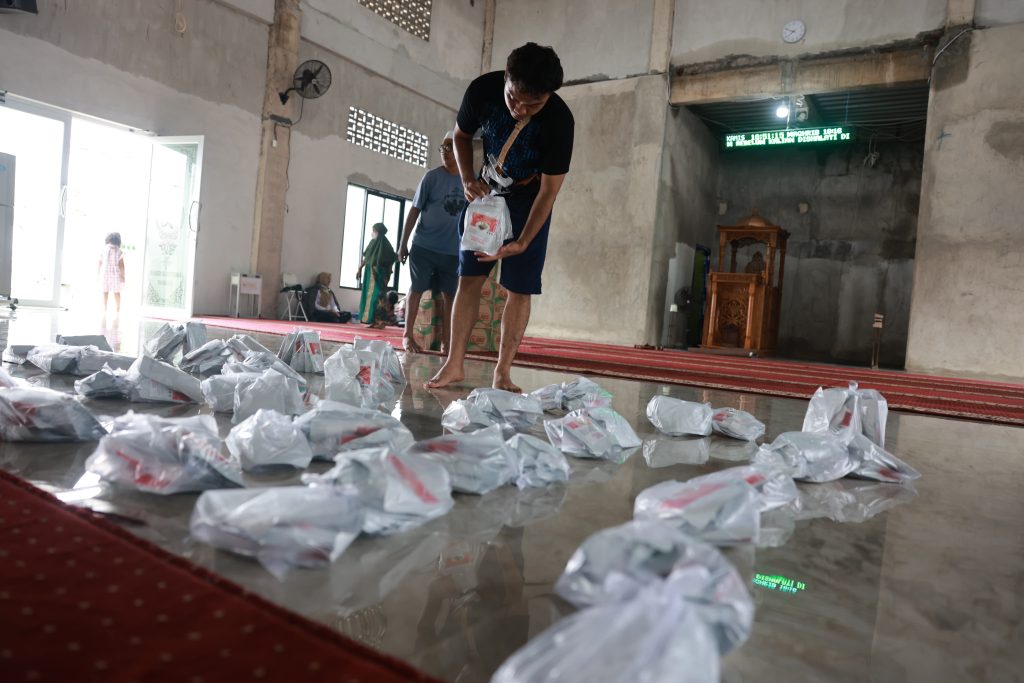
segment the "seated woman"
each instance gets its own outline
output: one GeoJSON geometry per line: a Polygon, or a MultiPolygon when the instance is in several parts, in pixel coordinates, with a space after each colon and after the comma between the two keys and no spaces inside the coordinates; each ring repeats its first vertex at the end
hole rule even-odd
{"type": "Polygon", "coordinates": [[[370,327],[376,329],[382,329],[389,325],[398,325],[398,319],[395,310],[395,306],[399,299],[399,295],[393,290],[388,290],[379,297],[379,301],[374,318],[374,322],[370,324],[370,327]]]}
{"type": "Polygon", "coordinates": [[[316,282],[306,292],[306,306],[311,322],[340,323],[348,322],[351,318],[351,313],[341,310],[335,295],[330,287],[331,279],[331,274],[326,272],[320,272],[317,277],[316,282]]]}

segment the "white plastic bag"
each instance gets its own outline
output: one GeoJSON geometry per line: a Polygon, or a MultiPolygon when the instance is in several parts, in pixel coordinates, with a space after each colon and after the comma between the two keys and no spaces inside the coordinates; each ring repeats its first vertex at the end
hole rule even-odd
{"type": "Polygon", "coordinates": [[[494,195],[489,195],[472,201],[466,209],[460,247],[461,251],[479,252],[491,255],[496,254],[505,241],[512,237],[511,219],[505,198],[494,195]]]}
{"type": "Polygon", "coordinates": [[[540,402],[542,409],[546,412],[553,412],[562,409],[562,404],[563,398],[562,389],[560,384],[552,384],[540,388],[533,391],[528,394],[540,402]]]}
{"type": "Polygon", "coordinates": [[[268,370],[272,370],[295,381],[303,392],[307,388],[307,382],[305,378],[271,352],[247,351],[243,361],[230,360],[225,363],[222,369],[223,374],[233,374],[257,372],[262,373],[268,370]]]}
{"type": "Polygon", "coordinates": [[[205,324],[193,321],[189,321],[184,324],[185,336],[182,347],[183,353],[186,355],[207,343],[207,329],[205,324]]]}
{"type": "Polygon", "coordinates": [[[662,395],[655,395],[649,402],[646,409],[647,416],[651,423],[661,432],[670,436],[707,436],[711,434],[713,412],[710,404],[690,402],[662,395]]]}
{"type": "Polygon", "coordinates": [[[467,434],[450,434],[415,443],[406,450],[408,454],[426,457],[442,464],[448,471],[453,491],[468,493],[484,494],[512,481],[518,476],[517,460],[513,451],[507,446],[500,427],[493,426],[467,434]]]}
{"type": "Polygon", "coordinates": [[[101,370],[87,377],[76,380],[74,384],[76,393],[83,397],[90,398],[120,399],[129,400],[135,383],[126,376],[126,370],[114,370],[105,365],[101,370]]]}
{"type": "Polygon", "coordinates": [[[541,402],[537,397],[491,388],[477,388],[472,391],[467,398],[455,401],[447,407],[442,416],[442,426],[453,431],[463,431],[497,425],[507,427],[509,431],[529,430],[544,416],[541,402]]]}
{"type": "Polygon", "coordinates": [[[178,323],[163,323],[149,339],[143,344],[143,354],[160,360],[169,361],[174,357],[176,351],[183,345],[186,335],[185,325],[178,323]]]}
{"type": "Polygon", "coordinates": [[[28,385],[23,380],[13,377],[4,369],[0,368],[0,389],[4,389],[21,387],[28,385]]]}
{"type": "Polygon", "coordinates": [[[570,474],[570,466],[564,455],[550,444],[536,437],[526,434],[515,434],[506,443],[515,456],[517,467],[516,486],[521,489],[546,486],[552,483],[567,482],[570,474]]]}
{"type": "Polygon", "coordinates": [[[359,357],[353,349],[343,346],[324,361],[325,384],[324,398],[354,406],[361,406],[363,402],[362,384],[359,379],[361,366],[359,357]]]}
{"type": "Polygon", "coordinates": [[[238,374],[214,375],[205,379],[201,383],[201,389],[206,405],[216,412],[232,412],[234,408],[234,400],[236,387],[250,385],[258,379],[262,373],[236,373],[238,374]]]}
{"type": "Polygon", "coordinates": [[[545,421],[545,430],[552,445],[564,452],[579,457],[603,458],[620,463],[624,462],[642,443],[626,420],[612,409],[607,407],[576,410],[559,419],[545,421]]]}
{"type": "Polygon", "coordinates": [[[729,407],[714,409],[712,417],[712,429],[714,433],[733,438],[748,441],[755,441],[765,434],[765,425],[751,414],[745,411],[729,407]]]}
{"type": "Polygon", "coordinates": [[[462,399],[457,399],[449,404],[443,412],[441,422],[442,427],[451,431],[468,432],[486,428],[495,424],[491,418],[477,403],[462,399]]]}
{"type": "Polygon", "coordinates": [[[356,490],[366,512],[363,531],[370,534],[388,534],[408,531],[448,512],[454,504],[451,494],[451,483],[447,470],[438,462],[406,452],[399,453],[389,446],[340,453],[335,459],[336,466],[323,474],[303,474],[302,481],[310,486],[339,487],[356,490]]]}
{"type": "Polygon", "coordinates": [[[920,477],[920,473],[910,466],[872,441],[865,434],[857,434],[852,438],[847,450],[857,463],[852,475],[859,477],[891,483],[901,483],[915,480],[920,477]]]}
{"type": "Polygon", "coordinates": [[[811,398],[805,415],[802,431],[814,433],[832,433],[838,436],[845,444],[849,444],[855,434],[861,433],[874,443],[884,448],[887,417],[887,401],[877,390],[860,390],[856,382],[850,382],[848,388],[819,388],[811,398]]]}
{"type": "Polygon", "coordinates": [[[407,382],[399,356],[391,344],[382,340],[367,340],[356,338],[351,347],[357,352],[373,353],[377,360],[377,364],[386,381],[397,387],[404,386],[407,382]]]}
{"type": "Polygon", "coordinates": [[[301,469],[308,467],[313,458],[309,443],[304,434],[294,423],[291,417],[275,411],[262,409],[232,428],[225,442],[230,453],[239,459],[242,469],[247,470],[274,465],[286,465],[301,469]]]}
{"type": "Polygon", "coordinates": [[[69,442],[92,441],[100,439],[106,432],[92,414],[71,395],[44,388],[15,387],[0,390],[0,441],[17,442],[69,442]]]}
{"type": "Polygon", "coordinates": [[[96,450],[86,461],[86,469],[107,481],[138,490],[162,494],[169,494],[244,485],[238,460],[222,453],[215,419],[209,415],[181,418],[163,418],[148,414],[129,412],[115,419],[110,433],[101,439],[96,450]]]}
{"type": "Polygon", "coordinates": [[[687,584],[677,581],[675,585],[685,590],[685,595],[715,634],[723,655],[744,642],[751,631],[754,612],[753,600],[736,568],[713,546],[688,536],[668,522],[652,521],[633,521],[597,532],[586,539],[571,557],[555,586],[555,592],[572,604],[580,608],[628,599],[650,586],[660,583],[671,574],[689,568],[692,581],[687,584]]]}
{"type": "Polygon", "coordinates": [[[138,358],[129,369],[126,378],[133,383],[132,401],[174,402],[178,403],[203,401],[203,397],[200,380],[168,363],[162,362],[152,357],[144,355],[138,358]]]}
{"type": "Polygon", "coordinates": [[[645,489],[636,498],[634,504],[634,520],[658,519],[670,522],[689,535],[715,545],[725,546],[758,543],[760,525],[759,494],[750,484],[741,480],[729,482],[666,481],[645,489]]]}
{"type": "Polygon", "coordinates": [[[256,559],[269,571],[280,579],[290,567],[317,568],[336,560],[359,534],[364,523],[364,515],[360,501],[352,493],[329,487],[286,486],[261,489],[205,491],[197,500],[190,522],[190,530],[193,538],[224,550],[256,559]]]}
{"type": "Polygon", "coordinates": [[[303,411],[303,395],[299,384],[293,379],[279,373],[274,369],[268,369],[252,383],[240,383],[235,387],[233,424],[237,424],[256,413],[259,409],[267,409],[290,415],[295,415],[303,411]]]}
{"type": "Polygon", "coordinates": [[[783,469],[761,465],[749,465],[724,469],[688,480],[687,484],[698,486],[705,484],[727,484],[739,481],[745,482],[754,488],[758,495],[758,508],[763,512],[775,509],[791,503],[799,498],[799,491],[792,477],[783,469]]]}
{"type": "Polygon", "coordinates": [[[889,509],[915,499],[917,494],[912,485],[892,486],[886,483],[870,482],[857,482],[850,480],[844,480],[801,489],[799,501],[792,509],[788,507],[783,509],[789,511],[795,520],[827,518],[839,523],[861,523],[889,509]]]}
{"type": "Polygon", "coordinates": [[[28,351],[26,357],[29,362],[48,373],[55,374],[66,374],[84,377],[99,371],[106,365],[114,369],[127,369],[136,359],[132,357],[100,350],[93,346],[81,347],[77,346],[45,345],[34,347],[28,351]]]}
{"type": "Polygon", "coordinates": [[[826,482],[842,478],[855,470],[858,463],[850,454],[845,444],[833,433],[787,432],[779,435],[770,445],[762,445],[754,456],[753,463],[784,468],[794,479],[813,482],[826,482]]]}
{"type": "Polygon", "coordinates": [[[708,462],[710,455],[710,437],[683,437],[679,438],[662,438],[643,441],[643,456],[648,466],[652,468],[660,468],[677,465],[700,465],[708,462]]]}
{"type": "Polygon", "coordinates": [[[611,394],[593,381],[581,376],[561,384],[561,392],[562,408],[567,411],[573,411],[588,408],[611,407],[613,398],[611,394]]]}
{"type": "Polygon", "coordinates": [[[184,355],[179,367],[184,371],[195,374],[208,374],[220,371],[224,364],[232,354],[225,341],[220,339],[214,339],[194,348],[184,355]]]}
{"type": "Polygon", "coordinates": [[[324,373],[324,359],[321,340],[319,332],[311,330],[294,330],[284,337],[278,355],[281,359],[298,372],[313,373],[324,373]]]}
{"type": "Polygon", "coordinates": [[[329,400],[322,400],[295,421],[296,427],[302,430],[309,442],[315,458],[330,459],[340,452],[358,450],[389,445],[398,453],[414,443],[413,435],[398,419],[379,411],[361,408],[329,400]]]}

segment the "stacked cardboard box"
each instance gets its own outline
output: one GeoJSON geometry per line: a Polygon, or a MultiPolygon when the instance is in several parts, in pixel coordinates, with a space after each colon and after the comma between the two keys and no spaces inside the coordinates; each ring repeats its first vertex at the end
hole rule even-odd
{"type": "Polygon", "coordinates": [[[424,292],[420,302],[415,326],[413,332],[414,340],[425,350],[440,351],[442,336],[443,299],[440,292],[435,293],[429,290],[424,292]]]}
{"type": "Polygon", "coordinates": [[[492,272],[482,289],[478,317],[471,333],[467,351],[497,351],[500,345],[500,331],[501,319],[507,298],[507,292],[498,282],[500,263],[492,272]]]}

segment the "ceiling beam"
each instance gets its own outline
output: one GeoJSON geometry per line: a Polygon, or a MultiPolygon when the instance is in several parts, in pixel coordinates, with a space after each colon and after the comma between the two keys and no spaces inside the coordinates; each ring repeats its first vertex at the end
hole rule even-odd
{"type": "Polygon", "coordinates": [[[825,93],[868,87],[904,85],[928,80],[930,74],[932,49],[926,45],[899,50],[851,55],[787,60],[756,66],[705,70],[687,74],[685,68],[673,75],[670,100],[673,105],[686,105],[787,95],[825,93]]]}

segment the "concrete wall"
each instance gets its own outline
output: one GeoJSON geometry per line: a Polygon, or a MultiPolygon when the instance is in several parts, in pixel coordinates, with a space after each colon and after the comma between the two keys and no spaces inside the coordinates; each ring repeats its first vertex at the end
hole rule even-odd
{"type": "Polygon", "coordinates": [[[306,103],[302,119],[293,129],[282,265],[283,272],[293,272],[303,279],[321,271],[337,273],[341,258],[347,183],[351,182],[411,198],[421,177],[428,170],[406,162],[390,158],[347,142],[345,137],[349,106],[356,106],[428,135],[430,140],[430,167],[441,164],[436,148],[446,130],[453,128],[455,112],[378,76],[363,68],[304,41],[300,49],[299,60],[318,59],[327,62],[339,87],[334,87],[324,97],[306,103]]]}
{"type": "Polygon", "coordinates": [[[988,27],[1024,22],[1024,3],[1019,0],[976,0],[975,15],[975,25],[988,27]]]}
{"type": "MultiPolygon", "coordinates": [[[[884,367],[904,367],[915,243],[921,188],[921,143],[877,143],[878,161],[874,166],[864,165],[867,143],[807,150],[794,149],[725,151],[720,157],[718,193],[728,210],[714,222],[728,226],[748,217],[755,206],[764,218],[790,231],[779,330],[779,354],[793,357],[865,364],[870,361],[873,315],[877,312],[886,315],[881,360],[884,367]],[[800,214],[799,204],[804,202],[810,210],[800,214]]],[[[737,269],[742,270],[758,247],[740,249],[737,269]]],[[[717,237],[714,241],[712,267],[718,269],[717,237]]]]}
{"type": "Polygon", "coordinates": [[[3,15],[0,27],[0,90],[164,135],[205,135],[201,198],[201,229],[198,236],[194,308],[197,313],[226,312],[228,275],[233,270],[248,271],[253,218],[253,200],[258,159],[262,96],[267,54],[267,26],[224,5],[206,0],[185,0],[181,3],[122,0],[67,3],[54,0],[39,0],[39,15],[3,15]],[[183,35],[175,31],[176,5],[188,21],[183,35]]]}
{"type": "Polygon", "coordinates": [[[563,0],[559,3],[548,0],[499,0],[496,5],[494,36],[491,69],[503,69],[510,51],[528,41],[552,46],[560,56],[567,81],[612,79],[647,74],[652,35],[652,20],[655,0],[563,0]]]}
{"type": "Polygon", "coordinates": [[[874,46],[915,37],[919,33],[941,28],[945,20],[947,0],[786,0],[721,0],[714,2],[699,0],[677,0],[675,12],[672,63],[676,65],[712,61],[732,56],[749,55],[757,57],[784,56],[788,57],[845,49],[874,46]],[[793,19],[801,19],[807,27],[805,38],[797,44],[786,44],[781,37],[782,25],[793,19]]]}
{"type": "Polygon", "coordinates": [[[958,374],[981,374],[1024,380],[1024,354],[1021,350],[1021,334],[1024,329],[1024,247],[1020,225],[1024,210],[1024,91],[1020,86],[1020,47],[1024,40],[1024,23],[967,33],[939,57],[932,81],[926,140],[915,277],[907,361],[908,368],[958,374]]]}
{"type": "Polygon", "coordinates": [[[560,92],[575,116],[576,133],[572,166],[554,208],[542,296],[535,298],[529,331],[531,335],[635,344],[655,335],[649,315],[652,263],[656,231],[659,181],[666,114],[664,76],[650,76],[567,87],[560,92]]]}

